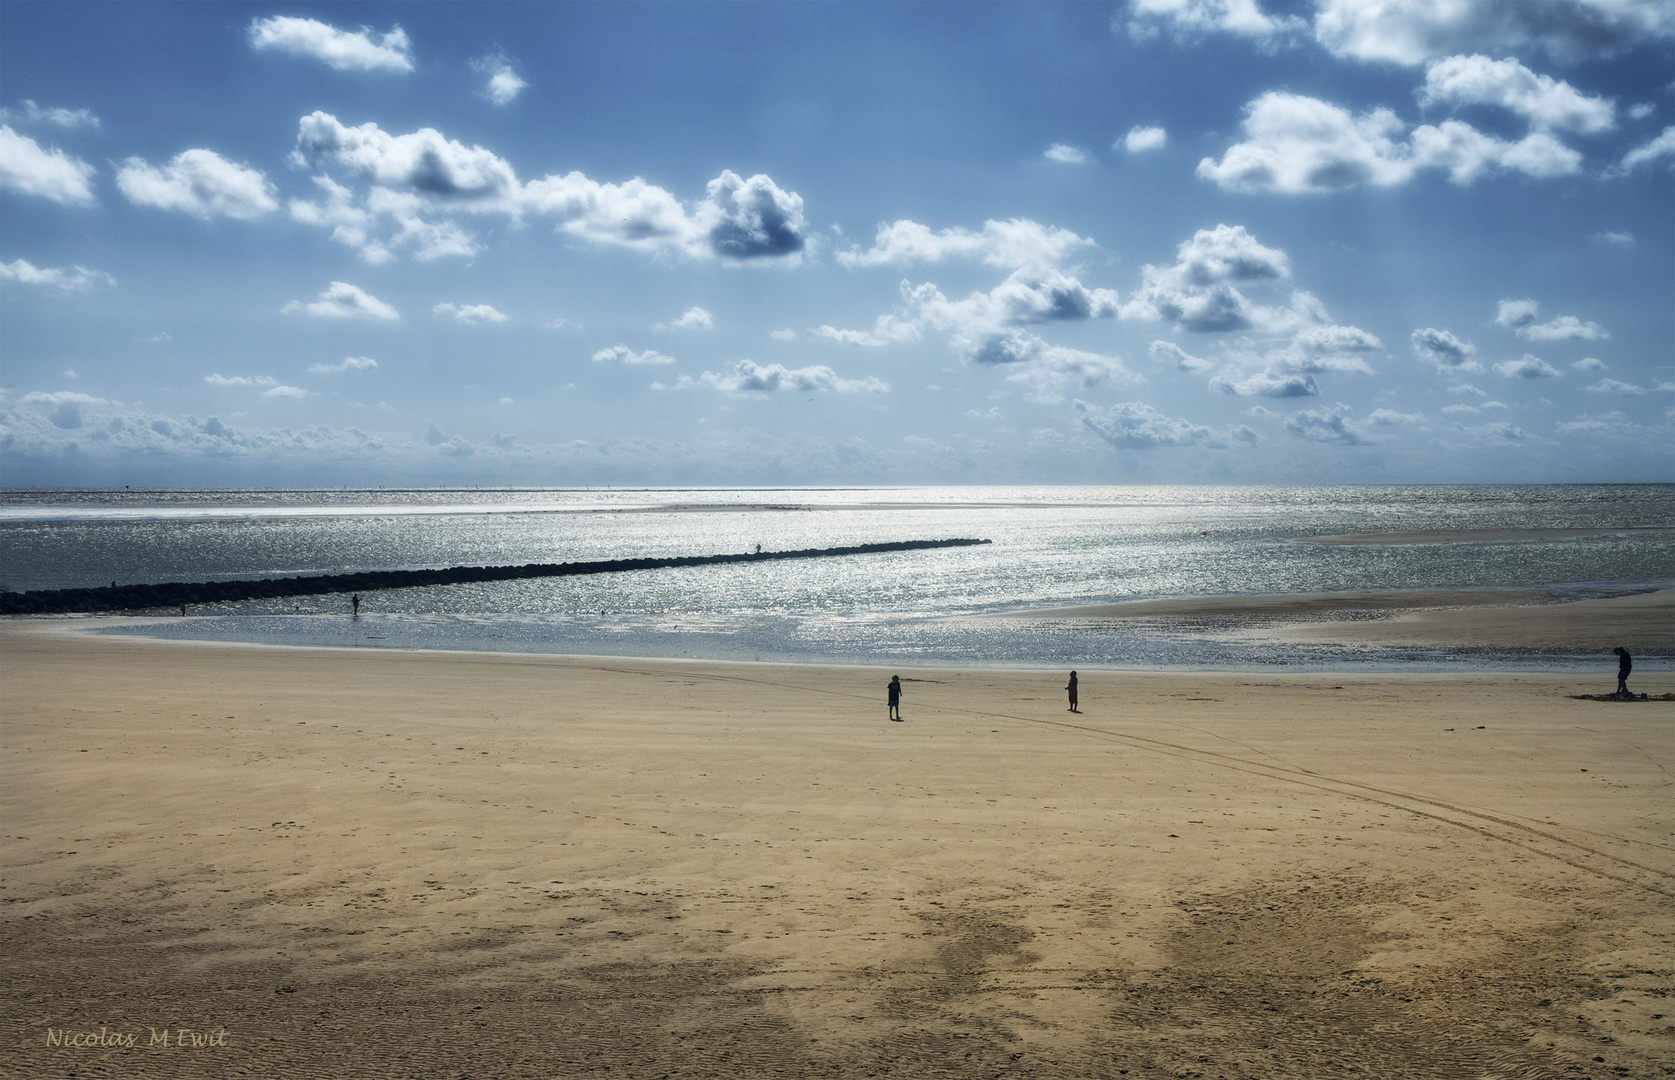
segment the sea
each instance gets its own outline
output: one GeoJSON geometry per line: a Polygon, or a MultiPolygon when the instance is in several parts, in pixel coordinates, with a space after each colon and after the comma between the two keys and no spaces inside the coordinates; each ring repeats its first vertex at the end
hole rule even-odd
{"type": "MultiPolygon", "coordinates": [[[[1675,485],[1491,485],[1479,486],[1192,486],[49,491],[0,491],[0,587],[7,591],[485,565],[509,565],[824,548],[913,540],[989,539],[981,546],[369,591],[356,618],[344,594],[194,606],[191,611],[74,617],[98,632],[198,640],[375,649],[426,649],[874,665],[1262,671],[1283,668],[1599,670],[1610,656],[1516,649],[1426,650],[1276,643],[1253,618],[1086,619],[1057,616],[1052,609],[1141,599],[1431,589],[1537,589],[1545,602],[1642,592],[1675,579],[1675,485]]],[[[1639,669],[1675,667],[1675,628],[1662,655],[1636,655],[1639,669]]],[[[1383,617],[1348,608],[1335,619],[1383,617]]]]}

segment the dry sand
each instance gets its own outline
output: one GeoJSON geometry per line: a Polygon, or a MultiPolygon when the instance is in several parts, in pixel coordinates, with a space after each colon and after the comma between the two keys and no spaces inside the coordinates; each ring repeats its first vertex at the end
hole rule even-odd
{"type": "MultiPolygon", "coordinates": [[[[5,874],[0,917],[7,1033],[0,1074],[21,1077],[960,1077],[1664,1077],[1675,1074],[1675,702],[1606,703],[1571,697],[1612,687],[1609,657],[1595,679],[1551,675],[1083,674],[1081,715],[1064,711],[1063,673],[906,670],[905,723],[885,722],[882,669],[221,646],[91,638],[35,621],[1,627],[5,874]],[[134,1047],[73,1045],[100,1034],[135,1037],[134,1047]]],[[[1637,690],[1675,692],[1668,673],[1640,676],[1637,690]]]]}

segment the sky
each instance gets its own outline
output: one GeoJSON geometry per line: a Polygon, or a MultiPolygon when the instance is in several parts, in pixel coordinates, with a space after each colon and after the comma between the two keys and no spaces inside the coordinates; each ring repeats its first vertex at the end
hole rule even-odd
{"type": "Polygon", "coordinates": [[[1664,0],[1299,0],[1133,0],[1115,3],[338,3],[9,3],[0,11],[0,483],[8,487],[1613,482],[1675,480],[1675,9],[1664,0]]]}

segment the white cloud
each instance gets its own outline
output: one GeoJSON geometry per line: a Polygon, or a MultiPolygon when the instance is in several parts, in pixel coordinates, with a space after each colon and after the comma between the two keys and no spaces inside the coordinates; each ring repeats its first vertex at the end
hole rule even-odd
{"type": "Polygon", "coordinates": [[[1141,41],[1155,36],[1162,30],[1167,30],[1178,39],[1190,40],[1208,33],[1225,33],[1251,39],[1264,47],[1270,47],[1306,30],[1307,21],[1294,15],[1271,13],[1256,0],[1130,0],[1127,28],[1131,37],[1141,41]]]}
{"type": "Polygon", "coordinates": [[[1147,265],[1142,270],[1142,288],[1120,309],[1123,319],[1168,320],[1191,332],[1215,332],[1259,328],[1283,333],[1324,317],[1312,295],[1295,291],[1290,306],[1268,307],[1253,304],[1236,286],[1279,282],[1290,277],[1289,259],[1283,251],[1263,246],[1241,226],[1219,225],[1215,228],[1200,230],[1177,248],[1177,263],[1167,267],[1147,265]]]}
{"type": "Polygon", "coordinates": [[[365,208],[354,206],[354,192],[326,176],[315,176],[313,180],[325,195],[321,201],[292,200],[289,204],[290,216],[299,223],[332,228],[332,240],[357,249],[364,260],[375,266],[395,259],[395,248],[412,248],[416,259],[427,261],[447,256],[471,257],[483,250],[472,235],[451,221],[428,221],[419,215],[424,201],[417,195],[376,187],[368,195],[365,208]],[[387,216],[399,229],[378,238],[371,234],[387,216]]]}
{"type": "Polygon", "coordinates": [[[13,282],[19,284],[55,288],[68,292],[84,290],[96,284],[116,285],[115,279],[106,273],[77,265],[69,269],[36,267],[26,260],[18,259],[9,264],[0,263],[0,282],[13,282]]]}
{"type": "Polygon", "coordinates": [[[1093,245],[1093,241],[1061,228],[1044,226],[1032,220],[1015,218],[1008,221],[987,220],[980,233],[957,227],[934,232],[922,224],[906,219],[879,226],[872,248],[863,252],[858,248],[836,253],[837,262],[847,267],[903,266],[915,263],[936,263],[955,257],[979,259],[985,264],[1011,270],[1030,268],[1040,269],[1057,265],[1074,252],[1093,245]]]}
{"type": "Polygon", "coordinates": [[[1317,0],[1314,35],[1321,45],[1339,58],[1414,66],[1431,58],[1470,51],[1506,52],[1535,47],[1562,61],[1609,55],[1639,41],[1675,35],[1675,14],[1665,0],[1536,0],[1532,2],[1468,2],[1464,0],[1317,0]]]}
{"type": "Polygon", "coordinates": [[[277,209],[273,188],[261,172],[228,161],[215,152],[204,149],[189,149],[177,155],[160,170],[139,157],[130,157],[117,174],[117,185],[133,204],[188,213],[205,220],[220,216],[252,221],[277,209]]]}
{"type": "Polygon", "coordinates": [[[1434,328],[1423,328],[1414,330],[1410,338],[1415,355],[1422,362],[1434,364],[1440,372],[1481,370],[1481,366],[1474,358],[1475,346],[1456,337],[1448,331],[1434,328]]]}
{"type": "MultiPolygon", "coordinates": [[[[1628,152],[1621,161],[1620,170],[1626,174],[1641,165],[1663,158],[1675,159],[1675,125],[1666,128],[1658,137],[1628,152]]],[[[1672,168],[1675,168],[1675,160],[1671,161],[1672,168]]]]}
{"type": "Polygon", "coordinates": [[[521,189],[511,165],[481,146],[467,147],[428,127],[406,135],[391,135],[370,122],[351,129],[326,112],[316,111],[300,120],[294,159],[312,168],[328,163],[337,164],[381,187],[410,191],[467,208],[515,210],[521,189]]]}
{"type": "Polygon", "coordinates": [[[1561,373],[1541,359],[1526,353],[1521,359],[1501,361],[1493,365],[1495,372],[1506,378],[1529,380],[1559,377],[1561,373]]]}
{"type": "Polygon", "coordinates": [[[227,377],[215,372],[204,377],[203,381],[210,385],[220,387],[276,386],[278,381],[269,376],[239,376],[227,377]]]}
{"type": "Polygon", "coordinates": [[[80,392],[61,391],[57,392],[34,392],[24,395],[19,403],[56,406],[45,416],[53,426],[62,430],[73,430],[82,428],[86,419],[82,409],[116,405],[116,403],[80,392]]]}
{"type": "Polygon", "coordinates": [[[1285,428],[1294,435],[1309,441],[1353,446],[1367,445],[1371,442],[1349,418],[1347,407],[1340,404],[1330,409],[1302,410],[1287,418],[1284,423],[1285,428]]]}
{"type": "Polygon", "coordinates": [[[1625,231],[1604,231],[1590,234],[1589,239],[1599,243],[1617,247],[1628,248],[1636,246],[1636,240],[1632,233],[1625,231]]]}
{"type": "Polygon", "coordinates": [[[1165,416],[1149,405],[1138,402],[1121,402],[1103,409],[1078,400],[1074,403],[1078,426],[1094,434],[1112,446],[1121,449],[1154,449],[1164,447],[1192,445],[1212,439],[1213,433],[1210,428],[1184,420],[1165,416]]]}
{"type": "Polygon", "coordinates": [[[700,306],[694,306],[689,308],[678,317],[667,324],[658,322],[653,328],[659,330],[685,330],[689,329],[708,330],[713,328],[714,320],[710,312],[700,306]]]}
{"type": "Polygon", "coordinates": [[[1607,365],[1597,358],[1589,357],[1573,362],[1570,366],[1575,370],[1587,372],[1602,371],[1607,369],[1607,365]]]}
{"type": "Polygon", "coordinates": [[[16,133],[10,126],[0,125],[0,188],[49,199],[68,205],[89,205],[95,201],[89,182],[95,171],[92,167],[56,148],[44,150],[32,138],[16,133]]]}
{"type": "Polygon", "coordinates": [[[1422,415],[1401,413],[1390,409],[1380,408],[1368,415],[1368,422],[1377,426],[1413,425],[1423,423],[1424,419],[1422,415]]]}
{"type": "Polygon", "coordinates": [[[779,341],[797,341],[798,335],[794,329],[785,328],[770,331],[769,336],[773,339],[779,341]]]}
{"type": "Polygon", "coordinates": [[[1162,363],[1171,363],[1181,370],[1196,373],[1207,372],[1216,366],[1214,362],[1188,354],[1176,344],[1159,340],[1152,343],[1149,348],[1149,353],[1154,361],[1162,363]]]}
{"type": "Polygon", "coordinates": [[[1455,415],[1477,415],[1480,411],[1478,407],[1470,404],[1459,403],[1444,406],[1441,411],[1446,414],[1455,415]]]}
{"type": "MultiPolygon", "coordinates": [[[[727,169],[707,185],[706,196],[688,208],[666,190],[636,178],[621,184],[600,183],[577,171],[520,183],[511,164],[481,146],[465,146],[428,127],[405,135],[391,135],[370,122],[351,128],[318,110],[301,120],[294,160],[309,167],[338,166],[374,185],[367,206],[372,212],[404,212],[414,218],[421,209],[504,214],[517,221],[525,212],[557,218],[559,231],[590,242],[614,244],[651,252],[672,251],[692,257],[716,257],[734,261],[775,260],[793,263],[809,244],[800,196],[781,190],[766,174],[743,178],[727,169]]],[[[470,237],[448,223],[429,227],[452,230],[452,254],[474,251],[470,237]]],[[[329,218],[328,208],[308,212],[321,219],[329,218]]]]}
{"type": "Polygon", "coordinates": [[[71,110],[59,107],[41,107],[34,100],[24,99],[19,108],[0,108],[0,122],[9,123],[14,122],[30,124],[44,123],[70,129],[81,127],[99,128],[102,124],[99,118],[86,108],[71,110]]]}
{"type": "Polygon", "coordinates": [[[334,364],[318,363],[311,365],[306,369],[306,373],[317,374],[336,374],[354,371],[365,371],[376,370],[378,366],[377,361],[369,357],[346,357],[340,364],[334,364]]]}
{"type": "Polygon", "coordinates": [[[1245,373],[1225,372],[1211,379],[1209,386],[1214,391],[1241,396],[1263,396],[1277,398],[1317,396],[1320,390],[1312,375],[1264,369],[1245,373]]]}
{"type": "Polygon", "coordinates": [[[822,365],[791,369],[779,364],[759,365],[747,359],[737,362],[731,371],[720,373],[705,371],[696,380],[684,375],[672,389],[685,389],[705,387],[735,396],[759,396],[781,391],[859,393],[884,393],[889,391],[888,383],[871,376],[858,380],[841,378],[829,367],[822,365]]]}
{"type": "Polygon", "coordinates": [[[675,358],[661,354],[653,350],[636,353],[625,345],[619,345],[599,350],[592,355],[592,360],[597,363],[614,363],[641,366],[663,365],[675,362],[675,358]]]}
{"type": "Polygon", "coordinates": [[[1122,147],[1129,153],[1143,153],[1163,148],[1167,143],[1166,129],[1159,126],[1136,126],[1131,128],[1121,143],[1122,147]]]}
{"type": "Polygon", "coordinates": [[[1449,386],[1445,392],[1459,396],[1464,396],[1487,397],[1486,393],[1473,385],[1468,383],[1462,383],[1449,386]]]}
{"type": "Polygon", "coordinates": [[[303,399],[312,396],[310,391],[301,388],[284,385],[276,385],[262,392],[262,397],[275,398],[303,399]]]}
{"type": "Polygon", "coordinates": [[[381,320],[397,320],[400,316],[394,308],[352,284],[335,280],[316,300],[305,305],[299,301],[291,301],[280,310],[287,315],[305,312],[311,316],[327,318],[361,318],[381,320]]]}
{"type": "Polygon", "coordinates": [[[1602,340],[1610,338],[1611,334],[1594,322],[1584,322],[1573,316],[1562,316],[1545,323],[1539,322],[1539,302],[1528,299],[1500,301],[1495,322],[1514,331],[1520,338],[1535,341],[1586,340],[1602,340]]]}
{"type": "Polygon", "coordinates": [[[1054,143],[1043,153],[1043,157],[1050,161],[1062,164],[1083,164],[1090,160],[1089,156],[1086,151],[1072,145],[1060,143],[1054,143]]]}
{"type": "Polygon", "coordinates": [[[1515,143],[1485,134],[1457,120],[1417,127],[1405,142],[1406,126],[1390,109],[1379,107],[1358,117],[1331,103],[1287,92],[1268,91],[1247,105],[1242,127],[1246,139],[1229,147],[1219,162],[1209,156],[1200,161],[1196,174],[1226,189],[1294,194],[1329,192],[1359,186],[1393,186],[1408,183],[1420,169],[1445,169],[1454,183],[1463,185],[1496,168],[1542,177],[1574,174],[1580,168],[1581,156],[1540,130],[1515,143]]]}
{"type": "MultiPolygon", "coordinates": [[[[1654,391],[1643,387],[1614,379],[1606,378],[1595,384],[1583,388],[1587,392],[1610,394],[1627,397],[1635,397],[1644,396],[1654,391]]],[[[1658,390],[1668,390],[1673,388],[1669,384],[1665,383],[1653,389],[1658,390]]]]}
{"type": "Polygon", "coordinates": [[[516,74],[508,58],[502,55],[492,55],[472,61],[472,68],[488,77],[484,89],[480,92],[482,96],[496,105],[510,104],[528,84],[516,74]]]}
{"type": "Polygon", "coordinates": [[[451,317],[460,323],[473,324],[506,322],[508,317],[489,304],[462,305],[446,302],[435,304],[432,310],[435,315],[443,317],[451,317]]]}
{"type": "Polygon", "coordinates": [[[368,28],[355,32],[341,31],[330,25],[316,20],[286,16],[274,16],[253,21],[248,30],[250,47],[257,50],[273,50],[319,60],[339,71],[377,71],[410,72],[414,66],[411,55],[411,43],[399,25],[377,39],[368,28]]]}
{"type": "Polygon", "coordinates": [[[976,362],[1004,365],[1012,368],[1006,380],[1025,386],[1025,400],[1038,403],[1054,403],[1062,400],[1062,391],[1069,389],[1089,389],[1117,385],[1129,385],[1145,381],[1143,377],[1129,370],[1120,358],[1049,344],[1034,334],[1015,332],[990,342],[986,351],[972,357],[976,362]]]}
{"type": "Polygon", "coordinates": [[[1557,129],[1592,135],[1615,127],[1614,104],[1608,99],[1585,96],[1567,83],[1533,72],[1515,59],[1495,60],[1483,55],[1461,55],[1438,60],[1428,65],[1425,82],[1417,94],[1422,105],[1497,105],[1526,118],[1533,128],[1542,130],[1557,129]]]}

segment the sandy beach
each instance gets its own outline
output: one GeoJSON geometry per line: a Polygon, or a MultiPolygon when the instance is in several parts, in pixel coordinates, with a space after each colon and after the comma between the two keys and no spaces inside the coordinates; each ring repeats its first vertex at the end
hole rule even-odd
{"type": "MultiPolygon", "coordinates": [[[[904,670],[904,723],[885,722],[883,669],[205,645],[99,638],[46,619],[3,625],[3,944],[7,1076],[233,1077],[1665,1077],[1675,1071],[1675,701],[1579,701],[1614,686],[1609,656],[1596,675],[1082,673],[1080,715],[1065,711],[1063,672],[904,670]]],[[[1643,599],[1631,618],[1668,642],[1664,609],[1643,599]]],[[[1632,685],[1654,697],[1675,690],[1675,674],[1645,672],[1632,685]]]]}

